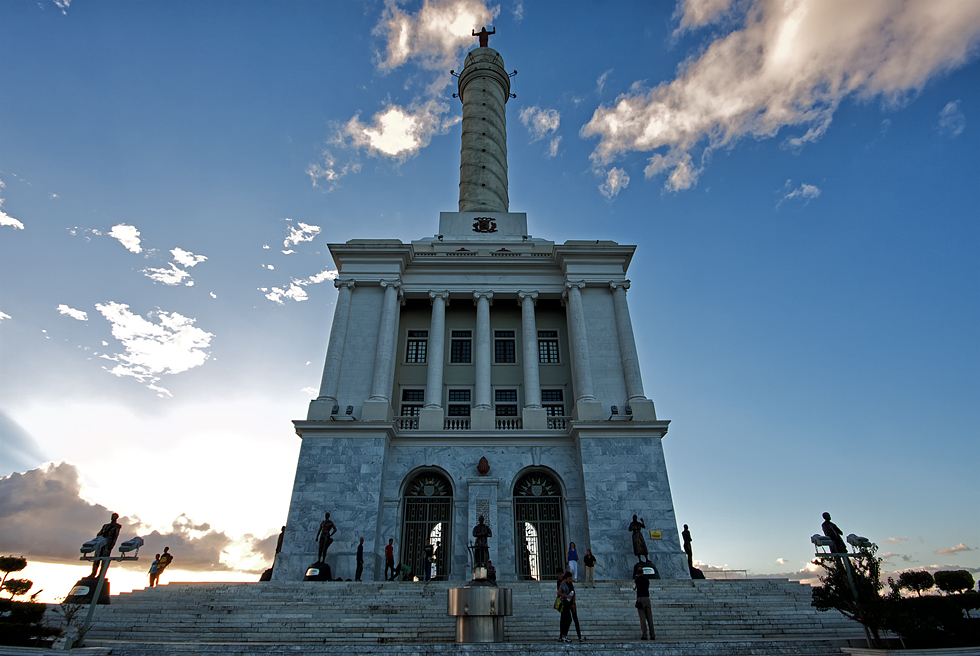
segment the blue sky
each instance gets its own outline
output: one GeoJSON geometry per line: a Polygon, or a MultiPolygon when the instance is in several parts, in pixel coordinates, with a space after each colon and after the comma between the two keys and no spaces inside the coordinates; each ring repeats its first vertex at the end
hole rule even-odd
{"type": "MultiPolygon", "coordinates": [[[[603,238],[636,245],[630,300],[647,393],[671,424],[665,447],[678,521],[691,525],[696,559],[709,566],[804,578],[821,512],[829,510],[841,527],[878,541],[890,567],[980,568],[977,414],[980,395],[980,277],[978,205],[980,86],[980,5],[973,2],[823,2],[692,0],[679,3],[382,2],[196,3],[25,0],[0,6],[0,39],[6,44],[0,95],[0,325],[1,497],[10,500],[0,551],[26,554],[44,598],[56,598],[81,574],[72,555],[79,535],[94,533],[111,509],[123,515],[128,528],[180,547],[173,577],[249,579],[268,565],[270,540],[285,519],[299,445],[288,421],[302,417],[320,377],[335,296],[327,244],[365,237],[412,239],[435,234],[439,212],[456,210],[460,109],[450,74],[477,40],[464,35],[486,23],[497,27],[491,43],[517,73],[507,111],[511,211],[526,211],[532,235],[554,240],[603,238]],[[37,547],[36,523],[50,522],[50,547],[37,547]]],[[[144,568],[116,574],[114,591],[142,584],[144,568]]]]}

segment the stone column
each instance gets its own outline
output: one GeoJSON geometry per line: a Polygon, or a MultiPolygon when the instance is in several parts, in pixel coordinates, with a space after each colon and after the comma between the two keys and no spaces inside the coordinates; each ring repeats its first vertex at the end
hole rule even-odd
{"type": "Polygon", "coordinates": [[[490,305],[493,296],[492,292],[474,292],[473,294],[477,308],[477,315],[474,345],[475,377],[474,404],[472,410],[472,428],[478,430],[488,430],[493,428],[493,409],[491,393],[491,379],[492,341],[490,331],[490,305]]]}
{"type": "Polygon", "coordinates": [[[566,309],[575,392],[575,406],[572,417],[579,420],[597,420],[601,418],[602,408],[594,396],[588,343],[581,292],[585,285],[584,281],[573,282],[565,281],[566,309]]]}
{"type": "Polygon", "coordinates": [[[364,404],[362,411],[362,420],[390,420],[392,415],[389,396],[390,392],[393,362],[399,316],[399,291],[400,283],[396,281],[381,281],[380,285],[385,289],[380,326],[375,357],[371,396],[364,404]]]}
{"type": "Polygon", "coordinates": [[[656,420],[653,408],[653,402],[646,398],[644,394],[640,368],[628,305],[626,291],[630,286],[630,281],[612,281],[609,286],[613,294],[615,319],[623,369],[623,373],[627,394],[627,402],[630,406],[635,419],[656,420]]]}
{"type": "Polygon", "coordinates": [[[350,312],[352,291],[356,282],[352,280],[335,280],[334,284],[339,291],[334,313],[320,389],[318,398],[311,402],[308,419],[325,419],[330,416],[333,405],[338,404],[338,392],[341,366],[343,358],[350,312]]]}
{"type": "Polygon", "coordinates": [[[430,291],[429,296],[432,303],[430,326],[428,337],[426,360],[427,366],[427,378],[425,396],[425,404],[420,413],[420,430],[443,430],[444,410],[442,404],[444,364],[445,329],[445,308],[448,303],[449,291],[440,292],[430,291]]]}
{"type": "Polygon", "coordinates": [[[524,389],[523,429],[545,429],[547,425],[546,413],[541,404],[538,345],[535,315],[535,306],[538,293],[519,291],[518,296],[522,311],[523,359],[524,389]]]}

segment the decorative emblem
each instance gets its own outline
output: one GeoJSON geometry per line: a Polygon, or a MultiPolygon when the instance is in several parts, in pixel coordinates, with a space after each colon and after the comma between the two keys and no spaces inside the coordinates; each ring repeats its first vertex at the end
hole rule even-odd
{"type": "Polygon", "coordinates": [[[444,478],[437,474],[421,474],[412,481],[406,492],[406,496],[415,497],[433,497],[450,496],[450,490],[444,478]]]}
{"type": "Polygon", "coordinates": [[[489,463],[485,456],[482,456],[478,464],[477,469],[478,473],[482,476],[486,476],[490,469],[489,463]]]}
{"type": "Polygon", "coordinates": [[[479,217],[474,220],[473,231],[481,233],[492,233],[497,232],[496,221],[490,217],[479,217]]]}
{"type": "Polygon", "coordinates": [[[560,490],[552,478],[546,475],[532,472],[526,475],[519,480],[514,491],[515,496],[526,497],[556,497],[561,496],[560,490]]]}

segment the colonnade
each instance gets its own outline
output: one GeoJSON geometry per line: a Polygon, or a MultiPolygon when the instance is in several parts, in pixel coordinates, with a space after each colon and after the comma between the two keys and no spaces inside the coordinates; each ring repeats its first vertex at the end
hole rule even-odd
{"type": "MultiPolygon", "coordinates": [[[[587,282],[565,280],[562,296],[565,302],[575,407],[598,403],[594,394],[593,377],[589,351],[589,338],[581,290],[587,287],[608,286],[613,298],[614,318],[628,403],[645,402],[639,363],[626,295],[630,281],[587,282]]],[[[403,286],[400,281],[362,281],[361,285],[380,285],[384,292],[374,363],[370,397],[365,402],[389,405],[398,344],[398,327],[403,286]]],[[[341,368],[350,320],[352,298],[356,282],[352,279],[334,281],[338,294],[318,401],[330,405],[338,404],[341,368]]],[[[492,410],[491,364],[493,360],[493,341],[490,324],[490,309],[495,294],[491,291],[472,291],[476,312],[473,351],[475,367],[473,409],[477,411],[492,410]]],[[[427,372],[424,410],[441,412],[446,338],[446,308],[450,301],[450,291],[429,290],[428,294],[432,308],[428,335],[427,372]]],[[[540,384],[539,357],[535,310],[539,291],[517,291],[517,300],[521,308],[523,369],[525,410],[542,410],[540,384]]]]}

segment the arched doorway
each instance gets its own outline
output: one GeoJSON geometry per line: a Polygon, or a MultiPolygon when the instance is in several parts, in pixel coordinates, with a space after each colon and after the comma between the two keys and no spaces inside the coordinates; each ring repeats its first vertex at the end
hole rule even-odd
{"type": "Polygon", "coordinates": [[[424,567],[431,565],[424,562],[423,549],[428,539],[436,548],[435,554],[436,576],[443,578],[447,577],[451,560],[451,546],[452,488],[449,482],[443,475],[436,472],[423,472],[415,477],[406,488],[401,550],[397,560],[408,565],[419,579],[423,579],[424,567]]]}
{"type": "Polygon", "coordinates": [[[541,580],[551,578],[558,568],[564,569],[564,538],[561,487],[553,477],[543,472],[530,472],[519,478],[514,489],[514,508],[517,566],[518,578],[541,580]]]}

